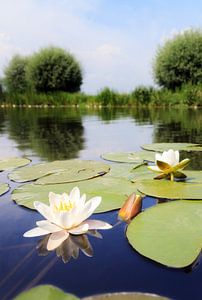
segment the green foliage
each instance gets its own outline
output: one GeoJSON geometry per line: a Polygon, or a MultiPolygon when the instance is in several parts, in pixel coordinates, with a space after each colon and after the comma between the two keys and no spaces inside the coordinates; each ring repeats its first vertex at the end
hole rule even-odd
{"type": "Polygon", "coordinates": [[[28,88],[28,82],[27,77],[26,70],[28,63],[28,58],[19,56],[20,55],[15,55],[11,60],[7,67],[5,68],[4,73],[4,83],[6,88],[8,92],[13,93],[18,93],[25,92],[28,88]]]}
{"type": "Polygon", "coordinates": [[[106,87],[100,91],[97,96],[97,99],[100,104],[104,106],[111,105],[115,104],[116,102],[116,93],[114,91],[107,87],[106,87]]]}
{"type": "Polygon", "coordinates": [[[140,87],[138,87],[133,91],[131,95],[134,100],[135,100],[137,104],[149,104],[147,103],[151,102],[151,97],[154,90],[152,87],[138,86],[140,87]]]}
{"type": "Polygon", "coordinates": [[[179,34],[172,39],[167,41],[163,46],[158,49],[154,63],[153,68],[154,76],[156,81],[159,85],[167,88],[173,90],[180,87],[185,84],[189,83],[194,84],[202,83],[202,32],[199,30],[186,30],[183,34],[179,34]]]}
{"type": "Polygon", "coordinates": [[[33,87],[37,92],[61,91],[74,92],[79,91],[82,83],[82,73],[81,68],[79,64],[76,60],[73,55],[64,50],[60,48],[52,47],[42,49],[31,57],[30,62],[28,68],[28,74],[33,87]]]}

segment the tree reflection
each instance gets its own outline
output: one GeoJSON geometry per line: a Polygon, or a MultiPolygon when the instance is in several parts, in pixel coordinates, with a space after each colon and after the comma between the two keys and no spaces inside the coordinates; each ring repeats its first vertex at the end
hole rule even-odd
{"type": "Polygon", "coordinates": [[[16,110],[8,110],[7,116],[9,121],[8,126],[8,130],[11,138],[17,141],[19,149],[23,150],[31,148],[37,155],[46,160],[65,159],[69,159],[78,157],[78,153],[83,147],[84,139],[83,137],[84,129],[79,115],[75,111],[72,115],[60,109],[49,110],[25,109],[18,109],[16,110]]]}

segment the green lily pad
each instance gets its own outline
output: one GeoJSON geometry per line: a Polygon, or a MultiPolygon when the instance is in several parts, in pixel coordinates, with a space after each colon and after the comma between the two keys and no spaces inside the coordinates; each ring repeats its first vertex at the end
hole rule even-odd
{"type": "Polygon", "coordinates": [[[108,300],[106,299],[115,300],[152,300],[159,299],[165,300],[169,298],[162,297],[158,295],[154,294],[144,293],[129,293],[121,292],[119,293],[114,293],[104,294],[93,296],[82,298],[82,300],[108,300]]]}
{"type": "Polygon", "coordinates": [[[162,181],[164,180],[143,180],[139,182],[137,182],[137,189],[142,193],[146,195],[158,198],[177,199],[182,199],[191,200],[193,199],[198,200],[202,200],[202,183],[197,183],[177,182],[173,182],[168,180],[162,181]]]}
{"type": "Polygon", "coordinates": [[[60,194],[64,192],[69,193],[74,186],[78,186],[82,194],[86,193],[88,199],[95,196],[102,196],[102,202],[95,212],[103,212],[112,210],[120,208],[123,204],[126,199],[131,193],[136,191],[136,185],[125,179],[108,177],[100,177],[85,181],[81,181],[76,183],[70,183],[50,185],[46,185],[26,184],[19,187],[13,191],[12,195],[12,199],[19,205],[24,206],[28,208],[34,209],[33,205],[33,201],[40,201],[44,203],[49,204],[48,195],[50,191],[60,194]]]}
{"type": "Polygon", "coordinates": [[[0,196],[7,192],[9,189],[9,185],[4,183],[0,183],[0,196]]]}
{"type": "Polygon", "coordinates": [[[109,165],[97,161],[79,160],[66,160],[62,161],[56,161],[45,163],[38,164],[31,166],[18,169],[9,174],[9,178],[14,181],[19,182],[25,182],[38,179],[43,177],[45,177],[37,182],[39,184],[49,184],[56,183],[71,182],[89,179],[95,177],[102,175],[108,172],[110,168],[109,165]]]}
{"type": "Polygon", "coordinates": [[[202,144],[198,144],[184,143],[155,143],[151,144],[146,144],[140,147],[143,148],[145,150],[158,152],[162,152],[171,149],[176,150],[189,152],[194,151],[202,151],[202,144]]]}
{"type": "Polygon", "coordinates": [[[1,158],[0,161],[0,171],[10,170],[16,168],[24,166],[30,163],[30,160],[26,158],[6,157],[8,158],[1,158]]]}
{"type": "Polygon", "coordinates": [[[181,200],[177,201],[169,202],[154,206],[137,215],[128,226],[126,234],[129,242],[136,251],[145,256],[155,261],[170,267],[181,268],[189,265],[193,263],[201,252],[202,244],[202,201],[190,201],[181,200]]]}
{"type": "Polygon", "coordinates": [[[135,171],[137,167],[138,168],[144,164],[138,164],[135,168],[134,165],[123,163],[114,163],[110,165],[110,171],[103,177],[109,177],[124,178],[130,180],[133,178],[134,169],[135,171]]]}
{"type": "Polygon", "coordinates": [[[154,154],[147,151],[141,151],[139,152],[123,152],[105,153],[100,156],[103,158],[103,159],[115,162],[127,163],[136,164],[142,163],[144,161],[148,161],[152,162],[156,160],[155,159],[154,154]]]}
{"type": "Polygon", "coordinates": [[[16,297],[15,300],[28,300],[26,299],[33,300],[39,299],[46,300],[59,300],[57,299],[64,300],[78,300],[80,299],[71,294],[64,293],[62,290],[54,286],[50,285],[41,285],[30,289],[30,290],[23,292],[16,297]]]}

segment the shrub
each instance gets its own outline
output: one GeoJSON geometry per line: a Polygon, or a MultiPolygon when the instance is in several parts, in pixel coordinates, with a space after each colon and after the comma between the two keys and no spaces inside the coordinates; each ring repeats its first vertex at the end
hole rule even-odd
{"type": "Polygon", "coordinates": [[[5,68],[4,73],[4,81],[5,87],[8,92],[15,93],[19,93],[24,92],[27,90],[28,86],[28,82],[26,73],[26,69],[28,64],[28,58],[19,56],[20,55],[15,55],[11,60],[7,67],[5,68]]]}
{"type": "Polygon", "coordinates": [[[158,49],[153,66],[153,71],[156,82],[161,86],[174,90],[181,87],[183,85],[188,83],[195,84],[202,82],[202,32],[199,30],[188,30],[181,34],[179,34],[172,39],[167,41],[164,45],[158,49]]]}
{"type": "Polygon", "coordinates": [[[138,87],[133,91],[131,95],[134,100],[137,104],[147,104],[151,101],[151,97],[153,92],[153,88],[151,87],[140,86],[138,87]]]}
{"type": "Polygon", "coordinates": [[[40,51],[32,56],[28,68],[28,74],[31,82],[34,89],[39,92],[60,91],[75,92],[79,91],[82,83],[82,73],[81,68],[79,64],[76,60],[73,55],[60,48],[53,47],[49,47],[40,50],[40,51]]]}
{"type": "Polygon", "coordinates": [[[106,87],[100,91],[97,95],[97,99],[100,104],[104,106],[111,105],[115,105],[117,100],[117,95],[114,91],[107,87],[106,87]]]}

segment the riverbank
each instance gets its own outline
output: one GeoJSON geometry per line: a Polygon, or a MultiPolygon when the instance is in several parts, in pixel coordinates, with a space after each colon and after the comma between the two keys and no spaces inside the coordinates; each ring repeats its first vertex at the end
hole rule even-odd
{"type": "Polygon", "coordinates": [[[84,93],[68,93],[66,92],[38,93],[29,92],[21,94],[17,93],[8,93],[4,92],[0,94],[0,107],[10,107],[21,106],[29,107],[64,106],[85,106],[102,107],[113,106],[122,107],[145,106],[174,106],[197,107],[202,106],[202,85],[192,86],[194,85],[187,85],[180,89],[175,91],[164,89],[156,89],[152,87],[137,87],[132,93],[119,93],[106,87],[96,95],[88,95],[84,93]]]}

